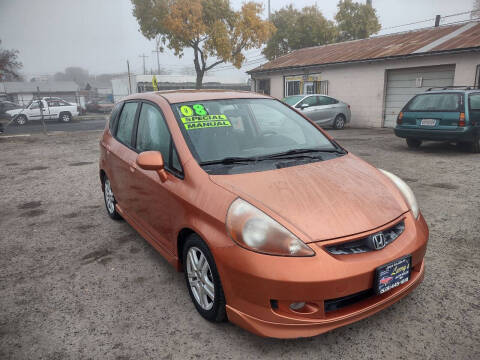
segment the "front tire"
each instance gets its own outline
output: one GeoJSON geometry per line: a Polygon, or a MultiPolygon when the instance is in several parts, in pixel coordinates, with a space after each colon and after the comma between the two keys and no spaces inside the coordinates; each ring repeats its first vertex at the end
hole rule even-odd
{"type": "Polygon", "coordinates": [[[421,140],[411,138],[407,138],[406,141],[408,147],[414,149],[419,148],[421,146],[422,142],[421,140]]]}
{"type": "Polygon", "coordinates": [[[338,114],[340,115],[337,115],[334,121],[333,126],[334,129],[344,129],[346,123],[346,119],[344,115],[342,114],[338,114]]]}
{"type": "Polygon", "coordinates": [[[68,112],[61,112],[59,116],[59,121],[65,123],[67,123],[71,121],[72,119],[72,115],[68,112]]]}
{"type": "Polygon", "coordinates": [[[104,199],[107,212],[111,219],[118,220],[122,219],[121,215],[117,212],[116,207],[116,201],[114,196],[113,191],[111,188],[110,180],[105,176],[104,185],[104,199]]]}
{"type": "Polygon", "coordinates": [[[221,322],[226,320],[225,299],[219,276],[213,256],[204,241],[197,234],[191,234],[188,238],[183,248],[183,261],[186,284],[191,298],[197,310],[203,318],[212,322],[221,322]]]}
{"type": "Polygon", "coordinates": [[[18,115],[15,119],[15,121],[18,125],[22,126],[26,124],[28,120],[26,116],[22,114],[18,115]]]}

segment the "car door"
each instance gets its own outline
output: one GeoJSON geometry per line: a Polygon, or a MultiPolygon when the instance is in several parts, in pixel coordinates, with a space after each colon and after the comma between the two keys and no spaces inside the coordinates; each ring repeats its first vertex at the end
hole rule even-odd
{"type": "Polygon", "coordinates": [[[175,244],[169,240],[175,238],[172,216],[183,213],[179,198],[175,195],[183,184],[180,162],[167,125],[160,109],[154,103],[143,102],[139,114],[136,138],[136,153],[147,151],[158,151],[162,154],[167,172],[167,180],[162,182],[157,172],[143,169],[137,166],[132,175],[136,188],[135,192],[137,199],[132,210],[137,222],[148,231],[159,245],[172,254],[175,252],[175,244]]]}
{"type": "Polygon", "coordinates": [[[51,119],[56,119],[59,117],[60,109],[60,104],[59,100],[55,99],[50,99],[46,101],[46,102],[48,106],[48,118],[51,119]]]}
{"type": "Polygon", "coordinates": [[[135,186],[132,176],[137,165],[135,165],[137,154],[134,147],[134,136],[135,120],[138,115],[139,105],[138,101],[127,101],[123,106],[117,121],[116,128],[114,131],[114,139],[106,145],[108,152],[108,160],[110,172],[107,176],[109,177],[114,195],[119,207],[129,216],[135,206],[131,203],[136,200],[135,195],[135,186]]]}
{"type": "Polygon", "coordinates": [[[477,136],[480,136],[480,92],[476,93],[470,93],[469,98],[469,119],[472,124],[474,127],[474,131],[477,136]]]}
{"type": "Polygon", "coordinates": [[[320,125],[322,123],[326,123],[332,120],[335,116],[335,107],[333,103],[332,98],[325,96],[318,96],[318,104],[319,104],[317,109],[319,121],[320,125]]]}
{"type": "Polygon", "coordinates": [[[319,120],[318,105],[318,97],[313,95],[312,96],[308,96],[304,98],[301,102],[298,103],[295,107],[301,110],[307,117],[313,121],[315,121],[319,120]]]}
{"type": "Polygon", "coordinates": [[[40,120],[41,118],[41,114],[40,101],[38,100],[33,100],[31,104],[29,105],[27,109],[25,109],[23,113],[27,116],[29,120],[40,120]]]}

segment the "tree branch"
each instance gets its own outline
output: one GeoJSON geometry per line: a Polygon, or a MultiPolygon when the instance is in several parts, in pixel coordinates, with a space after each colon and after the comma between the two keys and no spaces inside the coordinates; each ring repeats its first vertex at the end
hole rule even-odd
{"type": "Polygon", "coordinates": [[[225,60],[220,60],[216,62],[215,62],[209,66],[205,68],[205,71],[207,71],[220,64],[225,62],[225,60]]]}

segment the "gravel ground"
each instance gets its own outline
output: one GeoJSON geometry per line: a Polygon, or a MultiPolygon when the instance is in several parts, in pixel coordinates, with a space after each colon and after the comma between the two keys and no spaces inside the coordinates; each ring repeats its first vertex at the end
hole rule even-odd
{"type": "Polygon", "coordinates": [[[345,147],[377,166],[394,172],[407,181],[413,188],[431,231],[424,282],[411,294],[391,307],[367,319],[313,338],[293,340],[262,339],[228,323],[211,325],[197,314],[189,298],[182,274],[177,272],[127,224],[110,220],[105,212],[97,172],[99,131],[1,139],[0,196],[0,359],[181,359],[214,358],[223,359],[336,358],[391,359],[480,359],[479,251],[478,247],[480,228],[480,154],[461,153],[454,145],[430,143],[415,151],[408,150],[403,140],[394,137],[390,130],[348,130],[331,132],[345,147]]]}

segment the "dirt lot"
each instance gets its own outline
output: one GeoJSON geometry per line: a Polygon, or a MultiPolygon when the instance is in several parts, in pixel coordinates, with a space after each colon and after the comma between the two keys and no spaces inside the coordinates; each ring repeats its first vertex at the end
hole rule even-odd
{"type": "Polygon", "coordinates": [[[378,359],[388,358],[411,359],[480,359],[480,250],[480,154],[461,153],[453,145],[429,143],[416,151],[409,151],[403,141],[394,137],[390,130],[352,130],[331,132],[347,148],[377,166],[398,174],[412,186],[432,233],[427,254],[425,280],[413,293],[383,312],[351,325],[314,338],[293,340],[279,340],[259,338],[231,324],[209,324],[197,314],[189,298],[182,274],[176,272],[127,223],[111,221],[105,213],[97,172],[99,132],[80,132],[47,136],[39,135],[23,138],[0,139],[1,158],[0,165],[0,359],[181,359],[214,358],[225,359],[331,358],[378,359]]]}

